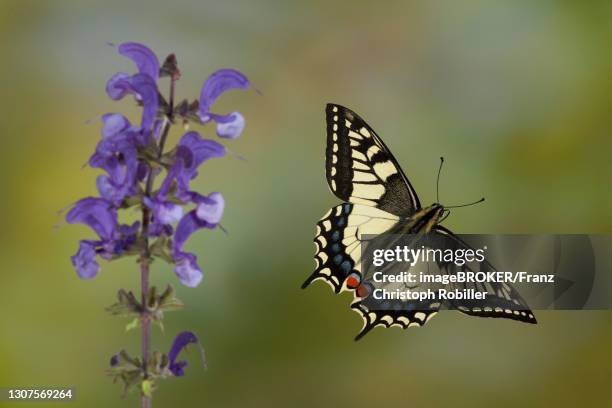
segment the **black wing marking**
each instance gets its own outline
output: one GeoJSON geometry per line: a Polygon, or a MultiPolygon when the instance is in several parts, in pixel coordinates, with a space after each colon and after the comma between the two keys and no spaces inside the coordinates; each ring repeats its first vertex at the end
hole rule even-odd
{"type": "Polygon", "coordinates": [[[317,234],[314,240],[316,247],[315,260],[317,264],[315,271],[303,284],[302,288],[306,287],[315,280],[323,280],[331,286],[335,293],[341,292],[345,287],[344,282],[349,274],[354,272],[360,274],[361,268],[361,234],[381,234],[395,227],[399,220],[397,216],[372,207],[348,203],[344,203],[333,208],[317,223],[317,234]]]}
{"type": "Polygon", "coordinates": [[[390,301],[388,306],[381,308],[372,309],[366,305],[366,300],[371,298],[369,297],[364,299],[354,301],[351,308],[359,313],[363,320],[364,324],[361,330],[355,338],[355,340],[359,340],[375,327],[379,326],[386,327],[398,326],[404,329],[411,327],[417,327],[425,325],[438,311],[440,304],[414,301],[408,302],[402,302],[398,300],[390,301]]]}
{"type": "MultiPolygon", "coordinates": [[[[481,317],[506,318],[532,324],[536,324],[537,320],[527,304],[516,289],[509,284],[504,282],[500,283],[496,282],[486,282],[484,283],[452,283],[449,285],[451,290],[458,289],[473,289],[487,293],[485,299],[456,300],[453,303],[454,308],[468,315],[481,317]]],[[[456,236],[449,230],[439,225],[433,228],[432,233],[439,235],[445,239],[444,247],[452,249],[472,249],[469,245],[456,236]]],[[[498,271],[485,259],[480,265],[479,271],[498,271]]],[[[475,268],[466,263],[461,267],[457,267],[453,263],[452,268],[462,268],[457,270],[474,271],[475,268]]]]}
{"type": "Polygon", "coordinates": [[[326,108],[327,134],[326,165],[326,175],[328,183],[333,193],[344,201],[376,207],[393,214],[407,216],[422,208],[416,193],[394,157],[380,138],[368,124],[354,112],[340,105],[328,104],[326,108]]]}

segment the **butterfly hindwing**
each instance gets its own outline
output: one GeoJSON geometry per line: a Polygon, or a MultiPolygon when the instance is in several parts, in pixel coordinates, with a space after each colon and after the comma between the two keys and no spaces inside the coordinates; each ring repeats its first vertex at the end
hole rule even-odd
{"type": "Polygon", "coordinates": [[[315,271],[303,284],[303,289],[313,281],[320,279],[328,283],[337,294],[343,289],[344,281],[349,274],[354,272],[360,274],[361,262],[361,235],[368,234],[381,234],[393,228],[399,220],[397,216],[372,207],[349,203],[345,203],[332,208],[317,224],[317,233],[314,240],[316,247],[315,260],[317,264],[315,271]]]}
{"type": "MultiPolygon", "coordinates": [[[[380,292],[377,296],[375,291],[387,293],[404,292],[424,292],[428,290],[436,291],[443,286],[437,283],[422,283],[417,280],[413,283],[391,280],[383,281],[379,278],[375,279],[374,273],[378,273],[387,276],[399,276],[403,272],[427,271],[427,273],[434,273],[433,268],[439,274],[444,273],[437,265],[429,262],[411,264],[407,269],[405,263],[393,262],[383,265],[375,266],[371,259],[366,258],[371,255],[368,250],[363,256],[362,284],[367,288],[361,291],[362,297],[357,296],[351,307],[361,315],[364,323],[361,332],[357,335],[356,340],[361,338],[376,326],[388,327],[397,326],[403,328],[423,326],[431,319],[444,304],[437,299],[382,299],[380,292]]],[[[394,234],[377,236],[372,242],[374,248],[392,248],[397,245],[404,244],[403,239],[407,236],[394,234]]],[[[409,245],[416,247],[428,244],[424,238],[420,237],[409,245]]]]}
{"type": "Polygon", "coordinates": [[[327,132],[326,167],[326,177],[331,190],[338,197],[344,201],[376,207],[384,211],[397,215],[408,215],[420,209],[420,203],[417,195],[395,159],[383,142],[369,125],[353,111],[340,105],[328,104],[326,108],[327,132]]]}
{"type": "MultiPolygon", "coordinates": [[[[455,309],[472,316],[502,318],[507,318],[529,323],[537,323],[534,315],[516,289],[508,283],[488,282],[481,283],[455,282],[451,280],[448,284],[429,282],[424,283],[418,280],[413,284],[389,281],[383,282],[373,279],[373,273],[376,271],[388,276],[398,276],[402,271],[413,272],[416,276],[421,272],[431,275],[442,275],[455,274],[460,271],[497,271],[486,259],[477,265],[473,262],[458,266],[453,263],[430,261],[418,261],[406,268],[406,264],[393,262],[381,267],[371,267],[372,261],[364,258],[368,256],[365,252],[362,256],[362,283],[368,289],[361,292],[368,294],[361,297],[357,296],[351,307],[360,314],[364,322],[363,328],[356,339],[361,338],[376,326],[390,327],[397,326],[404,328],[424,325],[440,309],[455,309]],[[374,290],[383,290],[387,293],[402,292],[424,292],[428,290],[436,294],[441,288],[450,291],[468,289],[486,293],[485,299],[454,300],[443,300],[438,298],[421,300],[407,299],[381,299],[381,296],[374,296],[374,290]]],[[[413,248],[423,247],[436,249],[467,250],[472,248],[444,227],[437,225],[428,233],[411,242],[409,246],[413,248]]],[[[375,248],[392,247],[399,243],[399,235],[388,235],[375,238],[387,243],[375,242],[375,248]],[[392,243],[387,240],[391,238],[398,240],[392,243]]],[[[415,236],[405,235],[400,238],[404,240],[415,236]]]]}

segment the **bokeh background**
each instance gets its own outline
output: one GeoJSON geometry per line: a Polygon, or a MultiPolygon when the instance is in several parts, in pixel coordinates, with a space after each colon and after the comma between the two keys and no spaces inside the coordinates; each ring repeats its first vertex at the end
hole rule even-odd
{"type": "Polygon", "coordinates": [[[206,76],[219,67],[235,67],[245,72],[262,95],[252,91],[230,93],[219,100],[218,111],[239,109],[248,120],[244,135],[226,146],[248,160],[229,158],[205,163],[195,186],[202,192],[222,191],[228,201],[223,224],[230,232],[202,231],[189,242],[206,274],[198,289],[180,287],[170,267],[155,263],[153,277],[155,284],[174,283],[188,308],[167,316],[165,334],[155,331],[154,346],[165,351],[178,331],[189,329],[200,335],[208,354],[209,369],[204,372],[192,350],[186,377],[163,382],[155,395],[155,406],[253,407],[422,406],[612,406],[609,387],[612,370],[612,312],[538,312],[539,326],[471,318],[452,312],[442,313],[422,329],[377,329],[356,344],[352,339],[362,325],[358,315],[349,310],[350,296],[334,296],[322,282],[304,291],[298,288],[314,267],[314,223],[337,201],[327,189],[324,174],[325,127],[323,109],[326,102],[342,103],[361,113],[387,142],[425,203],[433,202],[438,158],[443,154],[447,160],[441,183],[442,203],[458,204],[486,196],[485,204],[454,211],[444,225],[464,233],[611,233],[612,115],[612,3],[605,1],[386,1],[230,1],[0,1],[1,103],[0,199],[0,386],[74,386],[78,395],[73,407],[138,406],[136,394],[120,400],[120,389],[104,373],[111,355],[122,348],[138,353],[138,331],[124,333],[125,322],[104,313],[119,287],[136,288],[138,274],[133,259],[107,264],[95,281],[79,281],[69,262],[79,239],[93,236],[85,227],[64,225],[58,211],[83,196],[94,194],[95,171],[82,168],[99,138],[98,115],[111,111],[139,112],[129,101],[111,102],[104,93],[105,81],[116,71],[133,69],[107,42],[139,41],[148,44],[161,57],[175,51],[183,73],[177,95],[195,99],[206,76]]]}

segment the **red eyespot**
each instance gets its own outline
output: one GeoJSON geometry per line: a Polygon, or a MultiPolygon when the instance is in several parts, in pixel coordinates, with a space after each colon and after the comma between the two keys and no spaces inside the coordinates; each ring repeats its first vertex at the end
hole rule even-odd
{"type": "Polygon", "coordinates": [[[357,296],[361,298],[365,298],[369,295],[370,291],[370,289],[365,285],[360,284],[357,289],[357,296]]]}
{"type": "Polygon", "coordinates": [[[346,280],[346,284],[349,289],[354,289],[358,287],[360,283],[360,279],[358,275],[354,273],[351,273],[346,280]]]}

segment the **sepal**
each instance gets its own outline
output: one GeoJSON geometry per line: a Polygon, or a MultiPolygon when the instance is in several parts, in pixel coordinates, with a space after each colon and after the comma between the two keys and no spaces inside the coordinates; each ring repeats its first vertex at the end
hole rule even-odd
{"type": "Polygon", "coordinates": [[[130,391],[136,387],[141,386],[143,376],[142,361],[138,358],[130,356],[125,350],[121,350],[119,353],[111,358],[111,364],[107,372],[109,376],[113,377],[113,382],[115,383],[119,381],[123,384],[122,396],[124,396],[130,391]]]}
{"type": "Polygon", "coordinates": [[[161,235],[149,246],[149,251],[152,256],[157,257],[169,263],[174,263],[174,259],[172,255],[171,242],[166,235],[161,235]]]}
{"type": "Polygon", "coordinates": [[[113,315],[118,316],[127,317],[131,316],[140,315],[143,309],[141,303],[137,300],[135,295],[130,290],[129,292],[123,289],[119,289],[117,296],[117,302],[106,308],[106,311],[113,315]]]}

